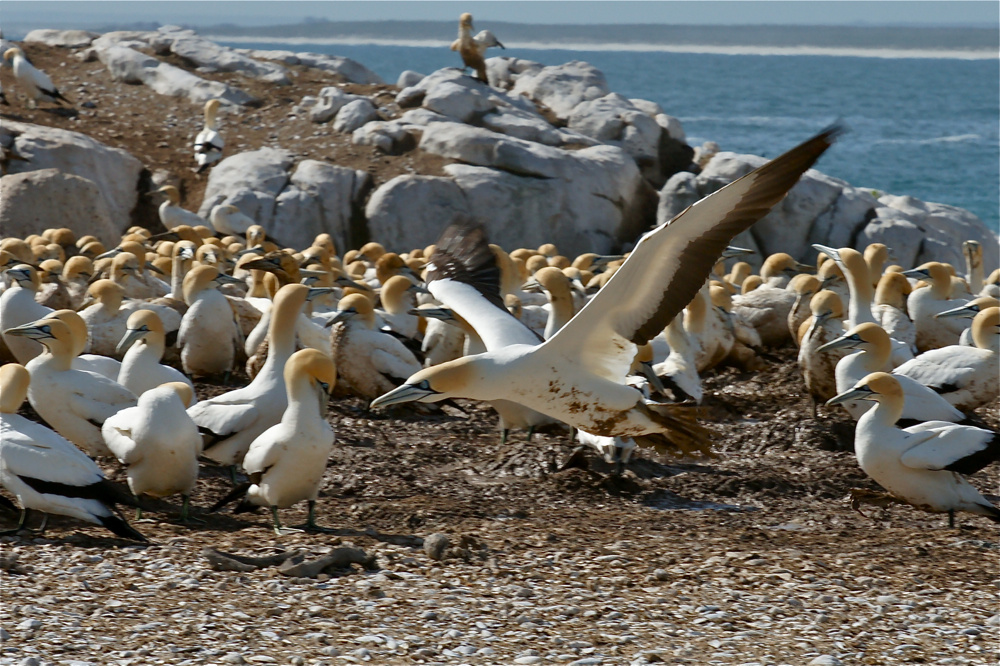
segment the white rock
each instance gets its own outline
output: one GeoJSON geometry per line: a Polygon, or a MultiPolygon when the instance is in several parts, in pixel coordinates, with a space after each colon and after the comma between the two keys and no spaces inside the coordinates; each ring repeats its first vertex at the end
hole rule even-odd
{"type": "Polygon", "coordinates": [[[295,65],[300,64],[300,60],[296,54],[287,50],[270,50],[248,49],[238,49],[252,58],[262,60],[268,60],[280,62],[286,65],[295,65]]]}
{"type": "Polygon", "coordinates": [[[114,45],[106,48],[97,48],[98,57],[107,68],[114,79],[128,83],[141,83],[147,85],[159,94],[176,97],[188,97],[192,102],[201,103],[217,97],[232,104],[243,105],[251,102],[255,99],[246,93],[221,82],[209,81],[184,70],[124,46],[114,45]]]}
{"type": "Polygon", "coordinates": [[[319,101],[310,111],[310,121],[317,123],[324,123],[334,118],[341,109],[350,102],[364,98],[358,95],[348,93],[335,86],[330,86],[322,89],[319,94],[319,101]]]}
{"type": "Polygon", "coordinates": [[[380,239],[394,250],[404,251],[414,247],[423,247],[435,241],[448,224],[469,217],[468,204],[462,191],[451,178],[416,175],[403,175],[392,179],[375,190],[370,197],[365,210],[370,237],[380,239]]]}
{"type": "Polygon", "coordinates": [[[324,54],[304,52],[294,54],[298,59],[298,64],[337,74],[347,82],[363,84],[381,84],[385,82],[376,74],[360,63],[349,58],[324,54]]]}
{"type": "Polygon", "coordinates": [[[608,144],[619,146],[632,156],[643,172],[644,176],[652,182],[662,185],[658,158],[660,139],[663,129],[654,119],[639,109],[623,96],[613,93],[596,99],[582,102],[575,107],[569,117],[568,128],[608,144]]]}
{"type": "Polygon", "coordinates": [[[40,43],[55,47],[78,48],[90,45],[99,35],[95,33],[83,30],[69,30],[38,29],[28,32],[22,40],[27,43],[40,43]]]}
{"type": "Polygon", "coordinates": [[[672,116],[662,113],[654,115],[654,120],[664,129],[665,129],[670,137],[678,141],[686,142],[686,134],[680,120],[672,116]]]}
{"type": "Polygon", "coordinates": [[[36,619],[26,619],[17,624],[17,629],[25,631],[33,631],[38,629],[42,627],[43,623],[36,619]]]}
{"type": "Polygon", "coordinates": [[[568,119],[574,108],[582,102],[596,99],[607,95],[610,91],[602,72],[588,63],[580,61],[573,61],[560,65],[528,70],[521,73],[517,78],[512,89],[513,95],[524,95],[552,110],[557,117],[564,120],[568,119]]]}
{"type": "Polygon", "coordinates": [[[629,102],[644,113],[654,119],[659,115],[665,115],[664,111],[660,105],[654,102],[648,100],[636,98],[630,98],[629,102]]]}
{"type": "Polygon", "coordinates": [[[487,69],[487,77],[490,85],[495,88],[509,90],[520,75],[526,72],[535,72],[542,69],[543,65],[537,62],[513,57],[498,56],[490,58],[485,61],[487,69]]]}
{"type": "Polygon", "coordinates": [[[371,189],[371,176],[366,172],[313,160],[306,160],[298,164],[290,179],[289,185],[277,196],[273,222],[266,228],[284,243],[292,247],[301,248],[308,247],[319,233],[327,233],[332,236],[337,247],[344,248],[357,244],[352,232],[352,222],[364,196],[371,189]]]}
{"type": "Polygon", "coordinates": [[[816,657],[809,662],[809,666],[839,666],[843,663],[839,659],[831,655],[821,655],[816,657]]]}
{"type": "Polygon", "coordinates": [[[70,228],[78,237],[88,234],[93,234],[106,244],[116,243],[124,226],[114,224],[99,187],[90,180],[54,169],[43,169],[26,173],[7,175],[0,178],[0,187],[4,195],[0,198],[0,226],[4,231],[4,235],[23,238],[31,234],[39,234],[47,228],[55,226],[70,228]]]}
{"type": "Polygon", "coordinates": [[[424,75],[412,70],[404,70],[399,76],[396,83],[396,86],[401,89],[418,84],[424,77],[424,75]]]}
{"type": "Polygon", "coordinates": [[[213,207],[225,203],[234,205],[267,229],[273,221],[274,201],[287,184],[289,171],[293,163],[292,155],[287,151],[269,148],[264,148],[230,156],[217,163],[210,173],[209,179],[198,215],[207,219],[213,207]]]}
{"type": "Polygon", "coordinates": [[[371,121],[352,133],[352,143],[359,145],[369,145],[378,147],[383,153],[397,155],[412,150],[416,145],[416,139],[414,135],[413,126],[398,119],[391,121],[371,121]]]}
{"type": "Polygon", "coordinates": [[[484,95],[481,91],[449,81],[446,81],[432,87],[423,98],[422,104],[425,108],[465,123],[472,122],[495,108],[496,104],[488,95],[484,95]]]}
{"type": "MultiPolygon", "coordinates": [[[[111,240],[130,224],[132,210],[136,204],[138,196],[137,186],[144,167],[140,161],[124,150],[107,146],[92,138],[80,133],[38,125],[11,121],[4,119],[4,128],[20,133],[15,139],[17,149],[28,161],[11,161],[9,169],[10,174],[43,169],[54,169],[92,181],[97,186],[104,201],[105,213],[109,216],[110,227],[105,224],[103,214],[95,210],[95,229],[93,233],[108,242],[107,233],[113,233],[111,240]]],[[[73,224],[86,225],[86,216],[70,214],[69,218],[78,217],[73,224]]],[[[68,218],[64,225],[71,226],[68,218]]]]}
{"type": "Polygon", "coordinates": [[[259,62],[234,50],[195,35],[182,34],[170,42],[170,48],[173,53],[201,67],[207,67],[214,71],[232,72],[278,85],[287,85],[291,83],[286,68],[271,62],[259,62]]]}
{"type": "Polygon", "coordinates": [[[348,102],[338,112],[333,124],[333,129],[340,132],[350,133],[361,127],[366,123],[378,118],[377,112],[373,104],[366,97],[348,102]]]}

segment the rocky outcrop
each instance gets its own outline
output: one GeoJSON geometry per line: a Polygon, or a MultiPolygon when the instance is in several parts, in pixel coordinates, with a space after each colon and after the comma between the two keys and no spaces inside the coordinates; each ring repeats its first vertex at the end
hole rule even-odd
{"type": "Polygon", "coordinates": [[[359,225],[362,202],[371,187],[371,178],[367,173],[314,160],[305,160],[294,166],[292,155],[285,151],[265,148],[231,156],[218,163],[212,170],[199,214],[206,218],[214,206],[221,204],[233,204],[286,245],[299,248],[308,247],[318,233],[330,233],[339,248],[350,247],[364,237],[364,231],[359,225]]]}
{"type": "Polygon", "coordinates": [[[232,49],[220,46],[208,40],[198,36],[193,31],[185,30],[167,34],[171,39],[169,48],[172,52],[197,66],[210,71],[235,72],[244,76],[279,85],[290,85],[287,69],[274,63],[257,61],[232,49]]]}
{"type": "Polygon", "coordinates": [[[469,219],[469,206],[462,191],[452,178],[416,175],[404,175],[392,179],[373,192],[365,208],[368,230],[371,238],[377,239],[393,251],[406,251],[415,247],[424,247],[436,241],[442,230],[450,223],[459,220],[469,219]]]}
{"type": "Polygon", "coordinates": [[[223,83],[206,80],[187,71],[125,46],[113,44],[107,46],[95,47],[98,57],[115,79],[127,83],[147,85],[160,94],[173,97],[188,97],[192,102],[202,103],[214,98],[222,99],[232,104],[243,105],[255,102],[254,98],[247,93],[223,83]]]}
{"type": "Polygon", "coordinates": [[[355,94],[348,93],[335,86],[330,86],[322,89],[319,94],[319,99],[309,110],[309,116],[311,121],[317,123],[323,123],[331,121],[345,105],[353,101],[366,98],[355,94]]]}
{"type": "MultiPolygon", "coordinates": [[[[20,134],[16,138],[16,148],[28,161],[12,161],[9,168],[11,173],[20,173],[45,169],[55,169],[62,173],[77,176],[92,182],[99,192],[112,227],[119,231],[130,226],[131,213],[137,202],[137,189],[143,166],[141,162],[126,151],[107,146],[86,135],[75,132],[42,126],[5,120],[5,128],[20,134]]],[[[8,195],[4,189],[4,199],[8,195]]]]}
{"type": "Polygon", "coordinates": [[[333,124],[334,130],[346,133],[352,133],[367,123],[377,119],[378,115],[374,106],[367,98],[360,98],[346,103],[338,112],[333,124]]]}
{"type": "Polygon", "coordinates": [[[38,234],[50,227],[65,227],[70,229],[79,237],[88,234],[96,235],[104,244],[113,245],[120,237],[122,226],[114,222],[100,187],[91,180],[51,168],[47,168],[18,174],[6,175],[0,178],[0,189],[4,195],[0,199],[0,228],[5,236],[24,238],[31,234],[38,234]]]}
{"type": "MultiPolygon", "coordinates": [[[[963,240],[978,240],[984,248],[984,264],[988,272],[999,265],[997,238],[978,217],[966,210],[941,204],[923,202],[914,198],[886,195],[876,198],[872,192],[812,169],[807,171],[786,197],[766,216],[734,240],[732,244],[754,249],[758,254],[746,260],[759,267],[764,257],[775,252],[786,252],[804,263],[813,263],[816,257],[813,243],[838,247],[851,246],[861,250],[871,242],[882,242],[892,249],[899,265],[912,266],[928,261],[946,261],[960,267],[965,263],[960,251],[963,240]]],[[[720,151],[700,174],[676,173],[660,191],[657,224],[663,224],[692,204],[749,172],[767,161],[761,157],[720,151]]]]}
{"type": "Polygon", "coordinates": [[[511,91],[513,95],[523,95],[551,110],[558,120],[567,122],[577,105],[606,96],[611,92],[602,72],[588,63],[581,61],[572,61],[561,65],[528,69],[518,74],[511,91]]]}
{"type": "Polygon", "coordinates": [[[72,48],[82,48],[90,45],[99,35],[95,33],[83,30],[70,30],[36,29],[26,34],[23,41],[27,43],[39,43],[57,47],[72,48]]]}
{"type": "Polygon", "coordinates": [[[380,84],[384,82],[379,76],[360,63],[349,58],[338,56],[305,52],[296,53],[285,50],[236,49],[236,51],[256,59],[277,61],[287,65],[301,65],[329,72],[336,75],[343,81],[348,83],[371,84],[380,84]]]}

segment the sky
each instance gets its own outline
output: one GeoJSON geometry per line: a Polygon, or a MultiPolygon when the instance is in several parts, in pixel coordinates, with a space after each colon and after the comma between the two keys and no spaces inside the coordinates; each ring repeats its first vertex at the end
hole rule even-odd
{"type": "Polygon", "coordinates": [[[89,0],[3,0],[0,4],[0,24],[11,33],[38,27],[93,27],[140,22],[170,23],[200,26],[228,23],[243,25],[289,24],[313,17],[336,21],[371,20],[452,20],[462,11],[470,11],[480,20],[538,23],[616,23],[847,25],[863,24],[952,25],[991,27],[1000,26],[1000,4],[994,0],[978,1],[928,0],[835,1],[823,0],[778,1],[774,0],[626,1],[621,0],[485,2],[481,1],[363,0],[322,2],[243,0],[202,2],[197,0],[167,2],[160,0],[97,1],[89,0]]]}

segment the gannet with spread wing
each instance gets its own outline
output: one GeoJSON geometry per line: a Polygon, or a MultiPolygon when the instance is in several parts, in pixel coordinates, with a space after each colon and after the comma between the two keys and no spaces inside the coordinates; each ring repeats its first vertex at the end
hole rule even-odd
{"type": "MultiPolygon", "coordinates": [[[[764,216],[786,193],[842,132],[836,125],[686,209],[669,223],[643,236],[629,257],[595,297],[553,337],[542,345],[511,345],[418,371],[402,386],[374,400],[372,407],[415,401],[434,402],[454,396],[485,400],[506,399],[525,405],[590,433],[605,436],[633,436],[665,432],[694,439],[705,437],[694,424],[677,417],[675,407],[646,400],[641,392],[627,385],[625,380],[638,348],[659,333],[694,296],[733,237],[764,216]]],[[[490,304],[483,304],[496,312],[483,312],[484,319],[507,314],[490,304]]],[[[483,328],[484,342],[489,346],[490,329],[483,328]]]]}

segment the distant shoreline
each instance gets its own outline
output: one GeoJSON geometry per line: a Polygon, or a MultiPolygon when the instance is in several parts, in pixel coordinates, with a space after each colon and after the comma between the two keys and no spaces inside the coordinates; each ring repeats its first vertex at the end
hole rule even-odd
{"type": "MultiPolygon", "coordinates": [[[[995,51],[986,49],[931,49],[842,47],[809,45],[781,46],[696,44],[547,42],[504,40],[508,49],[539,50],[654,52],[733,55],[782,56],[818,56],[888,58],[982,60],[995,59],[999,56],[995,51]]],[[[452,41],[436,39],[412,39],[361,37],[292,37],[223,35],[208,33],[203,36],[212,41],[230,44],[276,44],[299,46],[308,44],[327,45],[351,45],[396,46],[420,48],[447,48],[452,41]]],[[[495,55],[503,55],[503,51],[498,51],[495,55]]]]}

